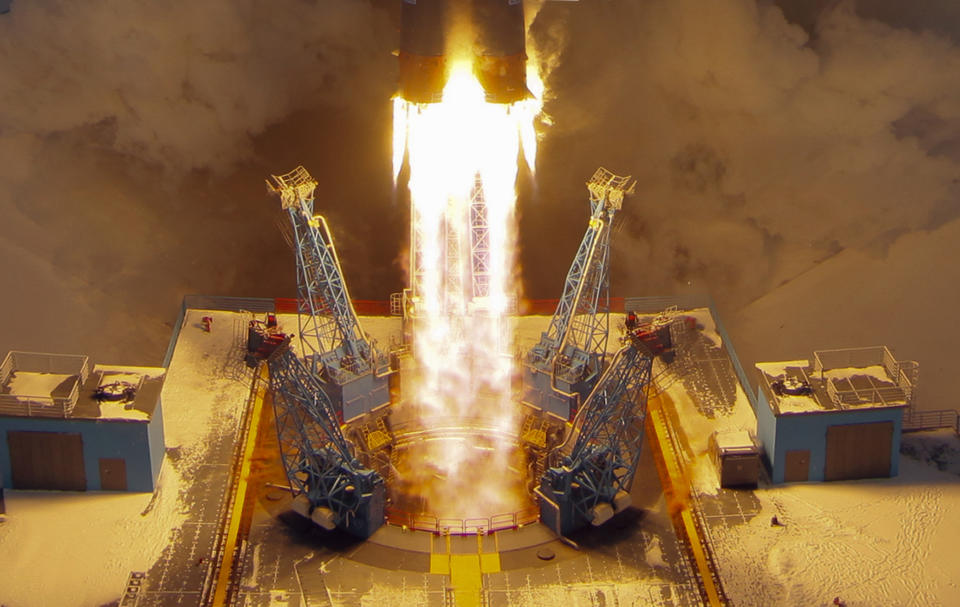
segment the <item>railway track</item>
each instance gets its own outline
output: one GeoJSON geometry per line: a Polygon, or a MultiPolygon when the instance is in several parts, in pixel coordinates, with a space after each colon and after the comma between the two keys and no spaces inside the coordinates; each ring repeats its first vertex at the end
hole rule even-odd
{"type": "Polygon", "coordinates": [[[691,561],[701,597],[705,604],[715,607],[730,604],[723,590],[716,561],[706,535],[696,496],[692,494],[689,479],[685,472],[677,435],[663,407],[660,394],[648,401],[647,431],[673,524],[679,541],[686,551],[691,561]]]}
{"type": "Polygon", "coordinates": [[[208,570],[201,596],[200,605],[221,607],[232,603],[240,586],[240,580],[256,495],[249,485],[251,458],[257,440],[261,415],[265,406],[269,406],[267,389],[269,384],[267,366],[263,363],[254,371],[250,391],[241,420],[232,460],[230,480],[219,514],[218,532],[211,558],[212,565],[208,570]]]}

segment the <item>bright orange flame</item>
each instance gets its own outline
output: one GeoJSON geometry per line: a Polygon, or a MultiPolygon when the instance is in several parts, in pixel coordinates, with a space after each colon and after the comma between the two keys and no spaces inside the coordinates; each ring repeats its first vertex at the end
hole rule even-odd
{"type": "Polygon", "coordinates": [[[521,146],[530,169],[535,165],[536,143],[533,121],[540,108],[539,97],[509,105],[488,103],[468,61],[454,63],[440,103],[415,106],[397,98],[394,103],[394,175],[398,174],[406,151],[410,172],[412,238],[411,289],[416,300],[413,342],[417,368],[412,395],[404,396],[420,414],[421,428],[471,429],[485,437],[482,448],[476,441],[453,439],[424,440],[419,455],[425,461],[398,469],[403,485],[420,485],[434,515],[456,517],[484,516],[477,507],[487,508],[486,516],[523,508],[526,504],[516,458],[518,409],[512,396],[513,350],[509,313],[514,292],[516,177],[521,146]],[[483,480],[484,500],[461,487],[463,479],[477,479],[481,467],[488,471],[483,480]],[[483,248],[478,247],[478,210],[483,208],[483,248]],[[485,279],[480,293],[474,279],[481,265],[485,279]],[[476,190],[478,177],[482,187],[482,200],[476,190]],[[513,478],[505,471],[509,468],[518,472],[513,478]]]}

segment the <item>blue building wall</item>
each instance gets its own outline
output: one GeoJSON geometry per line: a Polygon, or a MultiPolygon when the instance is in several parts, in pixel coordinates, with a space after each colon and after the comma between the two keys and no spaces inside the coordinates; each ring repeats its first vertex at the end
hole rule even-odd
{"type": "Polygon", "coordinates": [[[154,485],[159,476],[165,454],[165,444],[162,409],[162,397],[158,402],[154,412],[148,424],[148,431],[149,453],[151,464],[152,481],[154,485]]]}
{"type": "Polygon", "coordinates": [[[162,461],[163,450],[162,431],[162,418],[159,405],[150,423],[139,421],[67,419],[16,417],[0,417],[0,470],[5,488],[12,488],[12,474],[7,431],[26,431],[78,433],[82,435],[84,464],[88,491],[101,490],[99,458],[121,458],[125,460],[128,492],[153,492],[162,461]],[[150,433],[158,436],[159,440],[151,441],[150,433]]]}
{"type": "Polygon", "coordinates": [[[903,410],[899,408],[835,411],[821,413],[774,415],[764,394],[761,390],[758,395],[758,436],[764,445],[773,483],[784,483],[786,451],[797,450],[809,450],[810,455],[808,479],[812,481],[823,481],[826,461],[826,440],[827,430],[830,426],[893,421],[893,436],[891,442],[891,461],[890,476],[897,476],[898,470],[903,410]]]}
{"type": "MultiPolygon", "coordinates": [[[[755,411],[757,420],[757,437],[763,447],[765,462],[771,474],[771,478],[775,478],[775,471],[776,435],[777,427],[776,418],[763,391],[758,388],[755,411]]],[[[775,480],[772,482],[782,482],[783,474],[783,465],[781,461],[780,476],[780,481],[775,480]]]]}

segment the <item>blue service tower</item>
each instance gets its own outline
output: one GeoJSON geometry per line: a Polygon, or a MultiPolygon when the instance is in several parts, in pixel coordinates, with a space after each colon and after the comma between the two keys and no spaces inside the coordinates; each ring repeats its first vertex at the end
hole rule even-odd
{"type": "Polygon", "coordinates": [[[591,211],[588,227],[566,278],[563,292],[547,332],[542,333],[540,341],[528,352],[525,363],[523,403],[567,421],[573,419],[580,405],[587,397],[603,371],[609,326],[609,249],[611,225],[614,217],[621,207],[625,195],[632,193],[634,185],[629,176],[620,177],[601,167],[586,184],[589,192],[591,211]]]}
{"type": "Polygon", "coordinates": [[[540,486],[535,490],[540,502],[541,522],[562,536],[588,524],[599,526],[631,504],[630,491],[639,461],[644,430],[648,389],[651,383],[653,356],[647,344],[631,333],[627,338],[630,342],[618,352],[578,414],[566,439],[551,455],[553,461],[540,480],[540,486]]]}
{"type": "Polygon", "coordinates": [[[384,480],[378,473],[365,467],[358,459],[343,434],[332,403],[312,372],[293,354],[288,338],[267,357],[270,387],[282,460],[294,496],[293,509],[327,530],[338,528],[358,537],[367,538],[383,524],[386,493],[384,480]]]}
{"type": "Polygon", "coordinates": [[[363,331],[350,298],[330,231],[324,218],[314,214],[314,193],[317,183],[301,165],[283,176],[273,176],[274,183],[267,182],[268,190],[280,196],[282,208],[288,211],[292,228],[297,262],[299,328],[301,345],[308,367],[320,382],[333,404],[341,422],[349,421],[389,403],[389,359],[372,345],[363,331]]]}

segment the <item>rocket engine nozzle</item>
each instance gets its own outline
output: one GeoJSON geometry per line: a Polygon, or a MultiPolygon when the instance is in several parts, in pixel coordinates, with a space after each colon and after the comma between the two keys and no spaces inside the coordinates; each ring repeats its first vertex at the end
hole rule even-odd
{"type": "Polygon", "coordinates": [[[469,27],[455,30],[465,32],[467,46],[472,49],[474,72],[485,92],[488,102],[510,104],[530,96],[526,86],[525,28],[522,0],[402,0],[401,21],[401,44],[399,52],[399,96],[412,103],[432,103],[440,101],[448,76],[448,58],[453,45],[447,32],[454,31],[452,24],[455,15],[464,16],[469,27]],[[466,7],[469,1],[469,11],[457,11],[466,7]]]}

